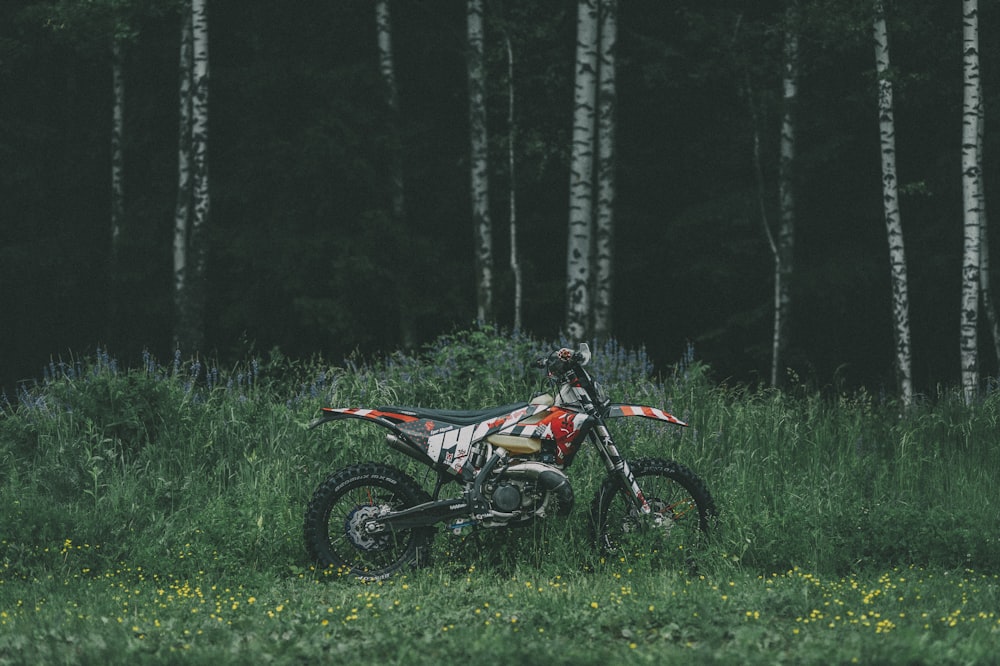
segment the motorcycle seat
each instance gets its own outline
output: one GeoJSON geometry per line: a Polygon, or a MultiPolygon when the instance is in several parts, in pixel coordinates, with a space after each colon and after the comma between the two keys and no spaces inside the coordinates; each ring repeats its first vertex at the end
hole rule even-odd
{"type": "Polygon", "coordinates": [[[388,406],[378,407],[379,411],[400,413],[415,416],[421,419],[439,421],[458,426],[469,425],[505,415],[516,410],[528,406],[527,401],[508,405],[495,407],[479,410],[464,410],[432,409],[419,407],[399,406],[388,406]]]}

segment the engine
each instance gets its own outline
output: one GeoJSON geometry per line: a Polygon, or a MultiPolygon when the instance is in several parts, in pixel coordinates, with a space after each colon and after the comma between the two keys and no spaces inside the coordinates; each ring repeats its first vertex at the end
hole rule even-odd
{"type": "Polygon", "coordinates": [[[513,463],[500,474],[494,483],[488,485],[485,494],[491,505],[492,517],[482,524],[486,526],[498,526],[520,523],[544,517],[552,512],[563,517],[571,512],[574,500],[572,486],[564,473],[554,466],[536,461],[522,461],[513,463]]]}

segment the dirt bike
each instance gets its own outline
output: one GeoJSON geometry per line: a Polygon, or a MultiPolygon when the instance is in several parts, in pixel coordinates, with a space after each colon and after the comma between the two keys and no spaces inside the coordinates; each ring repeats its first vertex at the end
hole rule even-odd
{"type": "Polygon", "coordinates": [[[323,571],[332,568],[365,580],[381,580],[404,568],[425,564],[436,527],[441,523],[456,534],[471,529],[513,527],[551,516],[566,517],[574,506],[574,492],[567,473],[584,440],[592,441],[608,473],[591,503],[591,538],[601,553],[632,554],[635,548],[686,561],[690,550],[707,532],[717,510],[704,482],[682,464],[657,458],[624,459],[605,422],[619,417],[640,417],[682,426],[687,424],[662,409],[639,405],[614,404],[585,368],[592,355],[584,343],[576,351],[562,347],[534,364],[545,370],[554,390],[526,402],[475,411],[440,410],[414,407],[326,408],[310,427],[344,419],[360,419],[387,429],[386,444],[437,472],[433,495],[395,466],[371,462],[352,465],[329,476],[315,489],[305,514],[304,536],[308,553],[323,571]],[[454,482],[460,487],[460,495],[441,498],[441,490],[454,482]]]}

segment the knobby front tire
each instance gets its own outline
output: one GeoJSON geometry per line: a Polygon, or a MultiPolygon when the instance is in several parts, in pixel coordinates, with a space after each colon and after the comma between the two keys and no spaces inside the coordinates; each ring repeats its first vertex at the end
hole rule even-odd
{"type": "Polygon", "coordinates": [[[676,462],[659,459],[637,459],[630,462],[631,469],[653,513],[645,516],[632,506],[630,499],[617,475],[611,474],[605,479],[593,500],[591,508],[591,531],[595,546],[603,556],[632,559],[651,558],[658,563],[691,570],[696,564],[695,557],[717,515],[715,504],[705,483],[689,469],[676,462]]]}
{"type": "Polygon", "coordinates": [[[373,463],[364,463],[345,468],[329,476],[315,491],[305,513],[304,535],[307,552],[321,570],[351,575],[364,580],[381,580],[401,570],[421,565],[426,557],[427,547],[433,536],[432,528],[403,529],[371,535],[362,530],[364,523],[385,507],[397,510],[414,506],[430,500],[430,496],[410,477],[395,467],[373,463]]]}

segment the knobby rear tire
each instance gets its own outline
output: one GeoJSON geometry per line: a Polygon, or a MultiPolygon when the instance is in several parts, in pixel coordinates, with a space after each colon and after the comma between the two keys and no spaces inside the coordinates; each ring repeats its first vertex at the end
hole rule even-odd
{"type": "Polygon", "coordinates": [[[637,459],[628,463],[648,503],[663,518],[657,526],[655,516],[643,516],[633,508],[629,496],[617,475],[609,474],[591,502],[591,535],[598,552],[606,558],[651,559],[661,564],[692,570],[697,566],[696,557],[717,517],[715,503],[706,485],[694,472],[677,462],[658,459],[637,459]]]}
{"type": "Polygon", "coordinates": [[[363,516],[378,512],[379,508],[387,506],[395,510],[411,507],[430,500],[430,496],[409,476],[395,467],[374,463],[364,463],[345,468],[329,476],[315,491],[306,510],[304,528],[305,544],[310,557],[323,572],[351,575],[363,580],[382,580],[404,569],[420,566],[425,563],[429,543],[433,537],[433,528],[418,528],[390,531],[370,536],[357,530],[363,516]]]}

